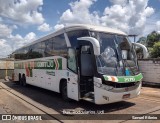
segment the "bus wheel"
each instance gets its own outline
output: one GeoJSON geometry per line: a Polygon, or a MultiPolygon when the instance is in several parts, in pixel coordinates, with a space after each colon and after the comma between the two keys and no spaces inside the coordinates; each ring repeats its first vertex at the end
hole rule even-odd
{"type": "Polygon", "coordinates": [[[22,76],[21,82],[22,80],[22,86],[26,86],[26,78],[24,73],[22,76]]]}
{"type": "Polygon", "coordinates": [[[67,82],[62,82],[61,87],[61,93],[63,100],[68,101],[69,101],[69,99],[67,95],[67,82]]]}

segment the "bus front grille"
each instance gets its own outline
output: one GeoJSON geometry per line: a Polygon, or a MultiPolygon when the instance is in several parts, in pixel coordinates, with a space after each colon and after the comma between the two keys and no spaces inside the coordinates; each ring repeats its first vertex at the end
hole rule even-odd
{"type": "Polygon", "coordinates": [[[122,88],[135,86],[141,82],[135,82],[123,83],[119,83],[107,81],[106,81],[104,82],[103,83],[103,84],[114,87],[115,88],[122,88]]]}

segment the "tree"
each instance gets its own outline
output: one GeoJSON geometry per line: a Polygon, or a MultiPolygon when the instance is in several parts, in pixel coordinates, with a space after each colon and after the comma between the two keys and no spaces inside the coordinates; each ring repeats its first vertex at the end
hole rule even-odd
{"type": "Polygon", "coordinates": [[[153,45],[153,49],[151,51],[151,57],[154,58],[160,58],[160,42],[158,42],[153,45]]]}
{"type": "Polygon", "coordinates": [[[137,58],[139,59],[143,59],[143,49],[138,47],[136,49],[137,58]]]}
{"type": "Polygon", "coordinates": [[[146,46],[147,44],[146,45],[147,39],[146,37],[140,37],[138,41],[136,42],[139,43],[140,43],[146,46]]]}
{"type": "Polygon", "coordinates": [[[156,42],[160,41],[160,34],[158,32],[154,31],[152,33],[148,34],[147,39],[147,47],[153,47],[153,46],[156,42]]]}

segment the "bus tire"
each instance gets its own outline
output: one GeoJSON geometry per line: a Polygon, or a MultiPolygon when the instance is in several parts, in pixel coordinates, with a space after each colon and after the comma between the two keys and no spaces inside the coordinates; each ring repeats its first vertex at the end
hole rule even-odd
{"type": "Polygon", "coordinates": [[[21,82],[22,80],[22,86],[26,86],[26,78],[24,73],[22,76],[21,82]]]}
{"type": "Polygon", "coordinates": [[[60,90],[61,88],[60,92],[61,90],[61,93],[63,100],[68,101],[69,101],[69,99],[67,95],[67,82],[65,81],[64,80],[61,84],[60,90]]]}

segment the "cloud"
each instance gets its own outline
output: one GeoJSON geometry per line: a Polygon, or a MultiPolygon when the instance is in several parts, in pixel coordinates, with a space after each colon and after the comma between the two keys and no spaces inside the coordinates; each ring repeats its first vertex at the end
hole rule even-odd
{"type": "Polygon", "coordinates": [[[43,4],[43,0],[7,0],[3,1],[5,0],[0,0],[0,16],[11,20],[18,23],[19,24],[42,24],[44,21],[44,19],[42,15],[38,10],[40,9],[43,4]]]}
{"type": "Polygon", "coordinates": [[[22,36],[18,34],[14,35],[12,33],[14,28],[15,30],[17,27],[16,25],[10,26],[8,26],[4,24],[0,24],[0,46],[1,48],[0,57],[4,57],[8,55],[13,51],[16,49],[21,47],[25,45],[26,44],[30,43],[37,38],[36,34],[32,32],[31,32],[27,34],[25,35],[27,36],[22,37],[22,36]]]}
{"type": "Polygon", "coordinates": [[[138,35],[143,34],[144,29],[145,31],[146,24],[146,20],[154,13],[154,9],[153,8],[148,6],[148,0],[111,0],[109,1],[113,4],[111,6],[107,6],[106,4],[106,8],[104,10],[103,15],[100,16],[97,11],[95,11],[91,12],[90,9],[92,5],[97,1],[93,0],[81,0],[79,1],[72,2],[68,5],[70,5],[70,8],[63,12],[58,23],[55,27],[56,27],[59,25],[65,25],[78,23],[87,24],[101,25],[104,26],[116,28],[121,30],[129,34],[136,34],[138,35]]]}
{"type": "Polygon", "coordinates": [[[125,5],[127,2],[127,0],[109,0],[113,5],[117,4],[118,5],[125,5]]]}
{"type": "Polygon", "coordinates": [[[45,23],[44,23],[38,27],[37,30],[44,32],[51,31],[52,29],[49,24],[45,23]]]}
{"type": "Polygon", "coordinates": [[[8,26],[4,24],[0,24],[0,38],[3,38],[8,36],[12,33],[12,29],[8,27],[8,26]]]}
{"type": "Polygon", "coordinates": [[[26,39],[28,41],[32,41],[36,39],[36,34],[33,32],[31,32],[27,34],[24,39],[26,39]]]}
{"type": "Polygon", "coordinates": [[[81,23],[82,24],[97,24],[98,26],[99,22],[99,17],[97,13],[98,12],[94,12],[90,13],[89,8],[90,10],[91,5],[93,5],[96,0],[79,0],[81,1],[77,1],[69,3],[69,4],[71,8],[66,10],[67,11],[63,12],[62,17],[61,15],[60,20],[58,24],[57,26],[56,24],[55,28],[58,27],[60,26],[58,25],[66,24],[66,25],[71,24],[81,23]]]}
{"type": "Polygon", "coordinates": [[[122,2],[124,0],[119,0],[121,3],[119,4],[113,5],[110,7],[106,7],[104,13],[104,14],[101,18],[102,23],[107,26],[117,28],[122,30],[128,33],[129,34],[135,34],[137,35],[142,34],[145,28],[146,24],[146,19],[151,16],[154,12],[154,9],[150,7],[146,6],[148,5],[148,0],[130,0],[127,4],[125,0],[124,2],[125,6],[122,6],[122,2]]]}
{"type": "Polygon", "coordinates": [[[30,32],[24,36],[22,36],[19,34],[13,34],[13,31],[17,29],[18,29],[19,24],[20,26],[25,24],[29,25],[36,24],[42,24],[40,29],[42,29],[43,28],[46,32],[46,30],[51,29],[48,24],[44,23],[43,25],[44,19],[40,11],[42,11],[42,9],[41,5],[43,5],[43,0],[11,0],[3,1],[5,0],[0,0],[0,46],[1,48],[0,57],[4,57],[8,55],[13,51],[16,49],[21,47],[31,42],[37,38],[36,34],[32,32],[30,32]],[[10,24],[7,23],[9,22],[10,24]],[[11,22],[13,23],[10,23],[11,22]]]}
{"type": "Polygon", "coordinates": [[[158,32],[159,30],[160,32],[160,21],[157,21],[156,24],[158,32]]]}
{"type": "Polygon", "coordinates": [[[10,35],[10,37],[8,39],[8,44],[10,44],[13,50],[14,50],[23,46],[27,44],[32,42],[32,41],[36,40],[37,37],[35,33],[31,32],[27,34],[25,35],[27,36],[22,37],[22,36],[18,34],[14,35],[10,35]]]}
{"type": "Polygon", "coordinates": [[[65,26],[62,24],[56,24],[54,27],[55,31],[56,30],[63,28],[65,26]]]}
{"type": "Polygon", "coordinates": [[[11,53],[12,51],[12,49],[10,45],[8,45],[7,41],[4,39],[0,39],[0,46],[1,48],[0,57],[5,57],[11,53]]]}

